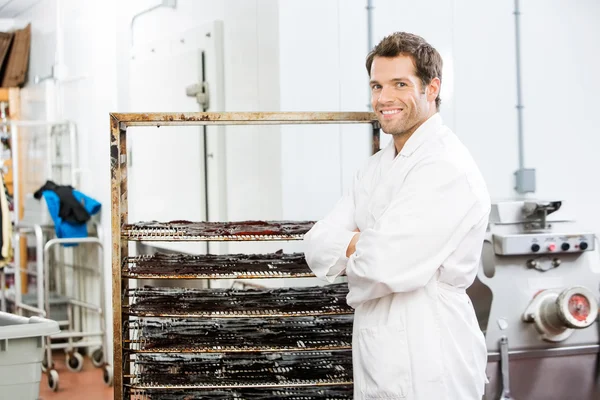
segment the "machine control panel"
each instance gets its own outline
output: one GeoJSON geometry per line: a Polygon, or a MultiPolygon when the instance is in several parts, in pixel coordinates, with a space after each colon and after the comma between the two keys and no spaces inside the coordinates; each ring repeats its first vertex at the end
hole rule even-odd
{"type": "Polygon", "coordinates": [[[541,254],[576,253],[586,251],[593,251],[595,247],[595,235],[590,233],[574,234],[557,234],[551,233],[547,234],[542,233],[538,234],[511,234],[507,235],[497,234],[493,234],[493,241],[495,253],[499,255],[526,255],[541,254]]]}

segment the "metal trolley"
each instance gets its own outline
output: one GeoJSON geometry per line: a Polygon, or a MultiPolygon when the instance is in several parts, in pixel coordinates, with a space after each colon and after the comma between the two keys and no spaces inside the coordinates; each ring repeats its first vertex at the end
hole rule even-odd
{"type": "MultiPolygon", "coordinates": [[[[47,240],[54,228],[50,226],[20,224],[15,227],[15,243],[19,241],[21,236],[34,234],[36,242],[36,273],[38,285],[42,284],[42,289],[37,289],[37,306],[33,306],[23,301],[20,291],[15,291],[15,311],[21,315],[23,310],[38,314],[43,317],[52,319],[54,315],[52,300],[53,295],[58,297],[59,302],[64,303],[65,317],[56,320],[63,329],[60,333],[45,337],[44,359],[41,366],[48,376],[48,386],[54,391],[58,390],[59,384],[59,376],[54,364],[52,356],[52,350],[59,349],[66,349],[66,364],[68,369],[73,372],[80,372],[83,368],[83,356],[77,349],[93,349],[89,354],[94,367],[106,369],[110,368],[105,361],[107,345],[107,339],[104,327],[104,309],[105,299],[102,232],[100,227],[96,226],[97,236],[84,238],[54,238],[47,240]],[[100,294],[100,300],[99,304],[82,301],[79,296],[66,296],[64,285],[58,285],[58,290],[52,291],[50,285],[53,276],[64,276],[67,268],[77,269],[85,269],[85,273],[89,276],[93,276],[102,283],[98,285],[100,294]],[[53,250],[59,250],[60,245],[75,244],[79,245],[90,244],[98,247],[96,267],[87,266],[80,263],[51,262],[53,250]],[[83,309],[96,313],[100,321],[100,327],[95,330],[83,329],[81,320],[77,321],[76,315],[83,309]]],[[[106,384],[111,385],[111,371],[105,371],[102,378],[106,384]]],[[[20,287],[20,274],[15,274],[15,287],[20,287]]],[[[19,252],[15,252],[15,265],[20,265],[20,259],[19,252]]],[[[76,279],[81,284],[85,279],[76,279]]],[[[54,279],[55,283],[60,279],[54,279]]]]}
{"type": "Polygon", "coordinates": [[[243,279],[296,278],[313,276],[301,254],[282,254],[274,253],[258,255],[231,254],[223,255],[156,254],[129,256],[129,242],[177,241],[181,242],[236,241],[279,241],[300,240],[312,225],[310,221],[132,223],[128,219],[127,163],[126,150],[127,128],[131,126],[194,125],[342,124],[347,123],[371,124],[373,128],[373,151],[379,148],[379,128],[373,113],[188,113],[158,114],[111,114],[112,242],[114,350],[114,399],[195,398],[237,398],[256,395],[261,398],[352,399],[351,329],[353,314],[345,301],[346,283],[318,286],[266,289],[180,288],[161,285],[137,287],[140,280],[243,279]]]}
{"type": "MultiPolygon", "coordinates": [[[[20,121],[10,123],[15,157],[23,158],[14,165],[14,175],[22,178],[21,182],[15,179],[15,193],[25,193],[23,197],[15,195],[15,210],[25,209],[22,219],[17,211],[13,233],[15,274],[14,311],[19,314],[36,314],[49,319],[56,319],[62,329],[60,333],[46,337],[43,366],[48,376],[48,385],[54,391],[58,389],[59,378],[52,359],[52,349],[65,349],[67,368],[75,373],[83,369],[83,355],[77,350],[89,349],[93,365],[99,368],[109,368],[105,360],[107,352],[107,341],[104,325],[105,284],[103,262],[102,228],[94,219],[90,223],[93,227],[88,238],[56,238],[54,232],[54,226],[44,201],[34,199],[32,195],[47,179],[60,184],[78,186],[79,178],[77,151],[77,127],[73,122],[20,121]],[[35,241],[35,270],[22,267],[29,264],[22,257],[22,240],[32,236],[35,241]],[[22,273],[35,279],[35,294],[24,299],[21,293],[22,273]],[[97,314],[100,325],[97,329],[87,328],[84,320],[88,311],[97,314]],[[99,301],[88,301],[86,292],[91,286],[99,291],[99,301]],[[63,245],[77,245],[78,251],[64,248],[63,245]],[[18,171],[20,165],[24,170],[18,171]]],[[[103,374],[105,383],[112,384],[110,371],[103,374]]]]}

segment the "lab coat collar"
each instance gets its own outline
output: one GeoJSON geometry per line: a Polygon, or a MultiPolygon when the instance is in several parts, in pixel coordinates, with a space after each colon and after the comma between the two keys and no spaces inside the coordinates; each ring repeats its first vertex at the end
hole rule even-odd
{"type": "Polygon", "coordinates": [[[442,126],[443,122],[440,114],[437,112],[424,122],[411,136],[404,145],[399,154],[403,156],[408,157],[424,143],[437,133],[442,126]]]}

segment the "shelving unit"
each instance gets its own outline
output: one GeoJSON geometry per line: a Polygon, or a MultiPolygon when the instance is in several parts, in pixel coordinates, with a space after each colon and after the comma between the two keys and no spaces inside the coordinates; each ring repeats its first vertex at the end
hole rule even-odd
{"type": "MultiPolygon", "coordinates": [[[[23,179],[21,172],[23,169],[23,160],[14,153],[14,147],[23,148],[24,142],[22,137],[17,137],[18,143],[13,143],[13,138],[10,131],[10,122],[19,121],[21,118],[21,89],[17,87],[0,88],[0,102],[5,103],[8,108],[8,112],[2,128],[10,138],[12,149],[10,159],[0,159],[0,168],[4,169],[4,182],[9,195],[13,196],[13,200],[17,208],[12,212],[16,214],[17,220],[23,217],[23,198],[24,194],[23,190],[15,190],[23,179]]],[[[22,271],[27,270],[27,259],[23,257],[20,267],[13,266],[11,267],[6,266],[7,270],[15,272],[20,270],[21,284],[21,288],[14,288],[22,293],[27,293],[27,273],[22,271]]],[[[26,254],[27,250],[27,241],[23,238],[16,247],[22,254],[26,254]]],[[[0,283],[4,286],[5,282],[0,283]]]]}
{"type": "Polygon", "coordinates": [[[379,128],[373,113],[289,113],[223,113],[111,114],[112,245],[114,352],[114,399],[122,400],[209,398],[214,399],[239,398],[352,399],[352,369],[351,346],[353,311],[346,303],[347,285],[343,283],[310,287],[290,287],[271,289],[200,289],[161,287],[133,287],[132,281],[139,279],[236,279],[302,278],[313,276],[301,253],[204,255],[162,254],[129,257],[128,244],[132,241],[275,241],[301,240],[314,223],[310,221],[254,221],[129,223],[128,215],[126,139],[128,126],[190,125],[349,124],[354,123],[371,124],[373,131],[373,153],[379,149],[379,128]]]}

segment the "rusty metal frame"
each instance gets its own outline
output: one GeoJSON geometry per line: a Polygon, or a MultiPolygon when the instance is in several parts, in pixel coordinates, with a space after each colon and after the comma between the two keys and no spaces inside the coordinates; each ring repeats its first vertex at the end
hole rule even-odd
{"type": "Polygon", "coordinates": [[[129,277],[122,277],[123,262],[128,256],[128,239],[122,236],[121,228],[128,223],[127,170],[127,128],[131,126],[191,126],[214,125],[285,125],[308,124],[354,124],[358,123],[371,124],[373,128],[373,139],[372,152],[376,153],[380,148],[380,128],[374,113],[366,112],[226,112],[222,113],[206,112],[202,113],[110,113],[110,128],[111,209],[112,263],[113,343],[114,347],[113,372],[114,400],[123,400],[124,392],[124,376],[130,375],[129,364],[123,354],[123,342],[129,340],[128,332],[123,323],[124,316],[128,318],[127,311],[129,304],[127,293],[129,277]]]}

